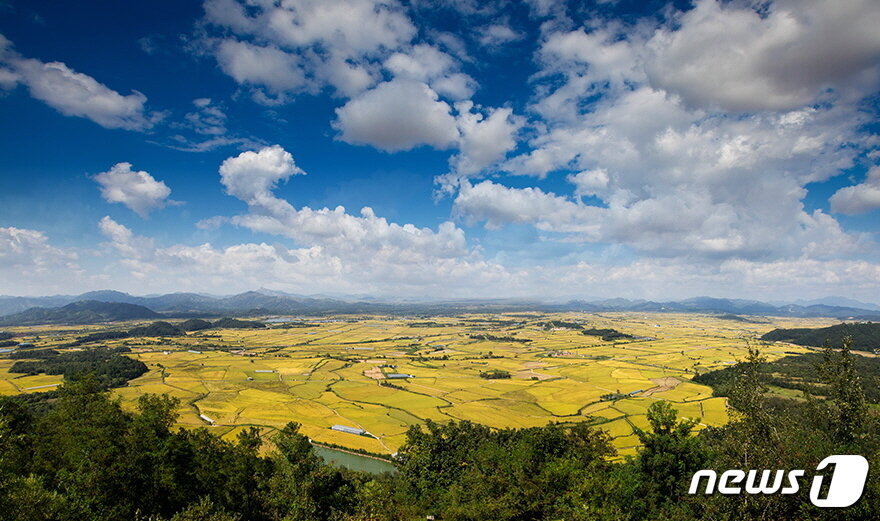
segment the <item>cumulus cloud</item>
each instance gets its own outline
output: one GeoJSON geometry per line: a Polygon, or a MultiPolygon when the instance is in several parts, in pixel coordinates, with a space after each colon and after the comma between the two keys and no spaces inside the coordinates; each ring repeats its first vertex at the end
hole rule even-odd
{"type": "Polygon", "coordinates": [[[333,125],[341,132],[340,139],[351,144],[366,144],[390,152],[412,149],[421,145],[428,145],[442,150],[453,145],[459,137],[455,119],[450,113],[451,107],[445,102],[426,84],[410,80],[396,79],[385,82],[355,98],[336,110],[337,118],[333,125]]]}
{"type": "MultiPolygon", "coordinates": [[[[809,183],[825,181],[852,166],[867,145],[859,128],[871,119],[854,102],[871,92],[855,79],[880,64],[870,51],[875,33],[863,31],[859,21],[853,35],[828,34],[827,53],[850,65],[835,72],[833,67],[807,73],[809,81],[793,86],[772,79],[797,63],[798,46],[782,49],[769,44],[781,39],[775,25],[788,23],[790,42],[809,42],[861,9],[870,20],[876,10],[854,0],[842,3],[839,12],[810,2],[802,15],[794,16],[789,2],[774,2],[760,15],[739,3],[721,5],[705,0],[689,11],[669,13],[675,22],[662,26],[649,19],[625,26],[599,19],[588,21],[583,28],[548,27],[537,56],[542,70],[535,76],[536,94],[532,109],[542,120],[533,127],[527,150],[505,161],[499,168],[512,174],[540,177],[563,174],[573,186],[572,196],[549,194],[535,188],[515,189],[498,184],[463,185],[455,201],[456,215],[467,222],[484,222],[491,227],[532,221],[539,229],[569,234],[563,239],[627,245],[642,255],[683,258],[773,260],[797,258],[803,255],[846,256],[866,249],[870,241],[860,235],[847,233],[833,217],[820,211],[807,211],[803,203],[809,183]],[[736,59],[758,60],[753,44],[775,54],[782,71],[744,70],[736,59]],[[711,30],[724,42],[692,45],[711,30]],[[660,70],[680,79],[693,94],[660,77],[660,70]],[[759,105],[749,106],[735,99],[742,91],[759,105]],[[599,198],[594,207],[579,202],[584,196],[599,198]],[[519,201],[519,210],[504,200],[519,201]],[[740,53],[728,60],[725,53],[740,53]],[[829,93],[822,103],[813,102],[829,93]]],[[[832,204],[836,212],[868,209],[873,194],[870,182],[839,192],[832,204]]]]}
{"type": "Polygon", "coordinates": [[[164,247],[157,246],[151,239],[134,234],[131,230],[107,217],[100,224],[102,231],[108,239],[107,247],[119,256],[113,265],[121,272],[117,275],[129,288],[155,273],[162,273],[161,281],[151,279],[150,290],[178,291],[182,288],[201,291],[212,290],[225,293],[263,287],[300,292],[337,292],[412,295],[435,295],[450,294],[450,284],[457,287],[498,285],[510,280],[509,273],[498,265],[476,258],[434,257],[417,252],[415,244],[411,245],[412,250],[386,245],[376,250],[335,251],[318,245],[308,247],[290,248],[276,244],[258,243],[245,243],[219,248],[207,243],[196,245],[176,244],[164,247]]]}
{"type": "Polygon", "coordinates": [[[842,188],[837,191],[829,200],[831,204],[831,208],[833,212],[851,215],[867,213],[880,208],[880,166],[873,166],[869,171],[865,180],[859,184],[842,188]]]}
{"type": "Polygon", "coordinates": [[[289,91],[296,91],[306,86],[306,79],[299,58],[295,55],[283,51],[273,46],[261,46],[241,41],[228,39],[218,42],[216,56],[221,69],[239,83],[265,87],[270,95],[263,93],[261,99],[268,102],[271,96],[280,96],[289,91]]]}
{"type": "Polygon", "coordinates": [[[458,71],[458,63],[449,55],[430,45],[422,44],[414,46],[408,52],[396,52],[384,61],[384,67],[393,74],[395,78],[407,79],[425,83],[440,94],[454,100],[462,100],[470,98],[473,94],[476,87],[476,81],[469,76],[458,71]]]}
{"type": "Polygon", "coordinates": [[[228,158],[220,165],[221,182],[225,188],[227,193],[246,202],[251,205],[273,205],[276,201],[271,192],[276,186],[278,182],[283,181],[294,175],[305,174],[303,170],[296,166],[291,154],[278,145],[274,145],[255,151],[246,151],[237,156],[228,158]]]}
{"type": "Polygon", "coordinates": [[[362,208],[359,215],[349,214],[344,207],[314,209],[307,207],[298,209],[271,193],[277,182],[301,172],[295,165],[292,156],[276,145],[256,152],[247,152],[228,159],[220,166],[221,182],[229,194],[249,204],[249,213],[230,218],[231,223],[256,231],[290,238],[303,246],[319,248],[325,252],[355,263],[377,263],[376,270],[387,264],[389,269],[403,270],[405,266],[418,270],[444,259],[450,262],[456,262],[469,255],[463,231],[450,222],[442,223],[436,231],[407,224],[392,223],[376,215],[370,207],[362,208]]]}
{"type": "Polygon", "coordinates": [[[408,44],[417,30],[397,2],[385,0],[292,0],[280,3],[256,3],[233,0],[208,0],[204,3],[206,20],[212,25],[260,42],[256,44],[223,37],[213,51],[224,71],[238,82],[269,88],[275,98],[257,97],[258,101],[270,102],[284,92],[297,92],[305,87],[317,89],[329,84],[345,96],[353,96],[374,84],[377,78],[376,63],[381,57],[408,44]]]}
{"type": "Polygon", "coordinates": [[[601,198],[607,196],[607,190],[610,180],[609,176],[606,170],[600,168],[593,170],[585,170],[568,176],[567,180],[576,186],[575,196],[596,196],[601,198]]]}
{"type": "Polygon", "coordinates": [[[45,103],[67,116],[74,116],[87,118],[106,128],[117,128],[142,131],[151,128],[163,115],[153,112],[148,112],[145,106],[147,99],[142,93],[135,91],[128,95],[123,95],[85,74],[76,72],[62,62],[45,62],[35,59],[25,59],[11,49],[11,43],[0,34],[0,65],[5,65],[0,71],[0,83],[6,88],[10,88],[19,82],[27,87],[32,97],[45,103]]]}
{"type": "Polygon", "coordinates": [[[880,21],[880,4],[871,0],[844,0],[831,3],[818,0],[779,0],[765,4],[763,10],[748,4],[700,0],[692,10],[676,15],[669,28],[659,30],[647,44],[652,56],[647,71],[653,85],[677,94],[688,104],[703,107],[719,106],[731,111],[790,110],[812,102],[823,95],[827,89],[843,90],[837,94],[846,96],[853,87],[859,97],[876,86],[880,56],[880,38],[876,29],[880,21]]]}
{"type": "Polygon", "coordinates": [[[165,183],[154,178],[147,171],[133,171],[131,163],[123,162],[115,164],[110,170],[95,175],[94,180],[101,186],[101,195],[107,202],[123,204],[140,216],[146,218],[151,211],[173,203],[169,198],[171,191],[165,183]]]}
{"type": "MultiPolygon", "coordinates": [[[[618,296],[664,300],[683,298],[704,293],[709,288],[721,294],[745,298],[803,298],[807,287],[811,297],[843,292],[856,298],[871,300],[880,281],[880,267],[870,262],[856,260],[799,258],[766,262],[735,259],[714,263],[681,263],[673,259],[641,259],[618,265],[581,261],[559,266],[549,265],[512,269],[475,255],[465,258],[438,258],[412,265],[408,259],[397,260],[395,251],[373,253],[359,257],[354,254],[336,253],[319,246],[292,248],[266,243],[245,243],[219,248],[210,244],[157,246],[152,239],[134,234],[131,230],[107,217],[98,224],[108,240],[107,247],[118,256],[106,270],[114,273],[115,287],[137,292],[151,291],[210,290],[226,293],[262,287],[299,292],[340,292],[442,297],[486,297],[485,287],[496,288],[494,295],[557,298],[581,297],[585,295],[618,296]],[[150,277],[161,272],[162,277],[150,277]]],[[[9,291],[6,283],[0,290],[9,291]]]]}
{"type": "Polygon", "coordinates": [[[566,198],[532,187],[519,189],[507,187],[487,180],[474,185],[467,182],[463,183],[454,202],[454,214],[470,223],[485,222],[488,228],[498,228],[507,223],[523,223],[534,224],[539,230],[566,232],[579,232],[594,238],[599,230],[597,226],[600,209],[577,203],[566,198]]]}
{"type": "Polygon", "coordinates": [[[454,172],[460,175],[468,176],[481,172],[503,159],[507,153],[516,148],[516,134],[525,123],[524,118],[515,116],[509,107],[488,109],[486,116],[474,109],[472,102],[461,102],[455,106],[458,113],[457,123],[460,132],[459,153],[450,160],[454,172]]]}
{"type": "Polygon", "coordinates": [[[38,292],[55,293],[69,289],[71,283],[82,282],[86,277],[78,264],[78,256],[74,251],[54,246],[49,242],[49,238],[41,231],[11,227],[0,227],[0,282],[0,294],[22,294],[31,295],[38,292]]]}
{"type": "MultiPolygon", "coordinates": [[[[118,265],[136,278],[143,278],[157,271],[174,278],[192,277],[185,282],[213,288],[221,277],[226,291],[230,284],[241,284],[243,288],[281,284],[288,289],[320,291],[369,291],[418,293],[441,287],[451,280],[485,284],[499,283],[508,274],[502,267],[485,260],[467,247],[463,231],[450,222],[441,223],[436,230],[391,222],[376,215],[368,206],[354,216],[340,206],[333,209],[295,208],[272,192],[277,183],[301,172],[288,152],[276,145],[228,158],[220,167],[221,182],[228,193],[248,203],[248,212],[228,219],[231,224],[293,240],[299,246],[295,248],[264,244],[243,244],[221,249],[205,244],[195,246],[177,245],[160,248],[152,239],[134,234],[130,229],[106,216],[98,226],[108,240],[107,247],[121,258],[118,265]]],[[[215,225],[227,218],[212,219],[215,225]]]]}

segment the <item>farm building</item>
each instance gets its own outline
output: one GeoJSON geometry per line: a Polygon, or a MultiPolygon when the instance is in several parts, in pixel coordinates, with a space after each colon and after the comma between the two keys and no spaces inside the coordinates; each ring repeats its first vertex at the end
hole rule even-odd
{"type": "Polygon", "coordinates": [[[414,375],[403,373],[389,373],[385,375],[387,379],[399,379],[414,378],[414,375]]]}
{"type": "Polygon", "coordinates": [[[254,370],[255,373],[272,373],[275,371],[273,370],[254,370]]]}
{"type": "Polygon", "coordinates": [[[214,425],[215,421],[211,418],[203,414],[199,414],[200,418],[210,425],[214,425]]]}
{"type": "Polygon", "coordinates": [[[18,347],[23,348],[29,348],[34,347],[34,344],[29,342],[23,342],[18,344],[18,347]]]}
{"type": "Polygon", "coordinates": [[[197,350],[188,350],[189,353],[198,354],[202,354],[202,352],[197,350]]]}
{"type": "Polygon", "coordinates": [[[351,427],[340,425],[334,425],[330,428],[333,430],[358,435],[362,435],[362,436],[367,434],[365,430],[363,429],[351,427]]]}

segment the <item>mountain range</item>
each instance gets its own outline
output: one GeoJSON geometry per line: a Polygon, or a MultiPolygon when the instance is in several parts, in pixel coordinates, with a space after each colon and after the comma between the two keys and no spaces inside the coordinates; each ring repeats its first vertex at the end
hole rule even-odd
{"type": "Polygon", "coordinates": [[[578,300],[558,303],[550,303],[524,299],[395,300],[365,297],[334,297],[322,295],[303,296],[262,289],[229,296],[217,296],[195,293],[176,293],[147,296],[137,296],[113,290],[94,291],[73,296],[19,297],[0,296],[0,325],[20,325],[40,323],[90,323],[106,321],[169,317],[191,317],[229,315],[239,316],[277,314],[309,315],[343,313],[431,314],[468,312],[537,311],[578,311],[597,312],[620,311],[655,312],[686,312],[803,317],[832,317],[841,319],[880,320],[880,306],[837,297],[800,303],[770,303],[752,300],[699,297],[677,301],[628,300],[623,298],[578,300]]]}

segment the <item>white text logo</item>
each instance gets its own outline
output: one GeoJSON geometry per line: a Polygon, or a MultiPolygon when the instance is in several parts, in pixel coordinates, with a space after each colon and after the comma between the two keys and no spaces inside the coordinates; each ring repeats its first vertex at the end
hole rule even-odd
{"type": "MultiPolygon", "coordinates": [[[[750,494],[796,494],[800,489],[800,480],[805,474],[805,470],[761,470],[763,471],[734,469],[723,472],[719,478],[714,470],[701,470],[695,473],[690,484],[689,494],[697,494],[700,488],[702,478],[706,478],[705,494],[712,494],[716,489],[720,494],[737,495],[743,492],[750,494]]],[[[834,464],[834,470],[827,487],[827,493],[822,497],[824,475],[816,474],[813,478],[809,496],[813,505],[821,507],[847,507],[859,500],[863,492],[869,467],[867,460],[859,455],[834,455],[825,458],[817,467],[815,471],[822,471],[834,464]]]]}

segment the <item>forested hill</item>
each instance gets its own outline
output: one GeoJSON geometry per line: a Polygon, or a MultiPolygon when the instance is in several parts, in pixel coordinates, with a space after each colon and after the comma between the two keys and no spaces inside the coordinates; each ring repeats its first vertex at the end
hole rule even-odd
{"type": "Polygon", "coordinates": [[[769,332],[761,337],[762,340],[771,341],[781,341],[806,346],[823,347],[827,340],[833,348],[841,348],[844,337],[848,336],[852,338],[852,349],[870,351],[880,348],[880,323],[865,322],[867,323],[845,323],[823,328],[812,329],[808,328],[778,329],[769,332]]]}
{"type": "Polygon", "coordinates": [[[133,304],[113,302],[85,301],[78,301],[59,308],[48,308],[36,307],[17,313],[0,318],[0,326],[50,324],[86,324],[113,321],[159,318],[163,316],[144,306],[133,304]]]}

